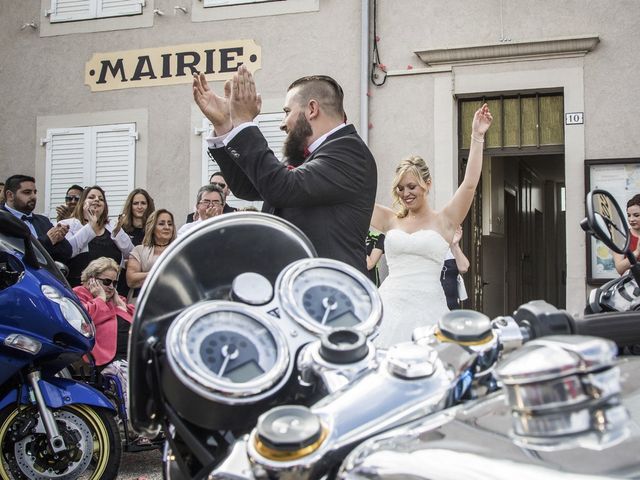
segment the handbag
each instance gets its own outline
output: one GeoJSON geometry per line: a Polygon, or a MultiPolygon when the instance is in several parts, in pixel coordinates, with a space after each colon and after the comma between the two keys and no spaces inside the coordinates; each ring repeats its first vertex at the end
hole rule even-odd
{"type": "Polygon", "coordinates": [[[458,297],[459,301],[463,301],[467,299],[468,299],[468,295],[466,289],[463,278],[459,273],[457,277],[457,281],[458,297]]]}

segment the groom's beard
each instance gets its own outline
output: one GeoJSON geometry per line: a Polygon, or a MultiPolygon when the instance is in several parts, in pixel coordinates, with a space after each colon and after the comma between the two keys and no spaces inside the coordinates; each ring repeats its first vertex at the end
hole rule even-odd
{"type": "Polygon", "coordinates": [[[283,149],[284,156],[290,165],[297,166],[301,165],[305,159],[304,151],[305,151],[307,139],[313,134],[312,127],[305,117],[303,112],[300,112],[294,126],[289,132],[284,142],[283,149]]]}

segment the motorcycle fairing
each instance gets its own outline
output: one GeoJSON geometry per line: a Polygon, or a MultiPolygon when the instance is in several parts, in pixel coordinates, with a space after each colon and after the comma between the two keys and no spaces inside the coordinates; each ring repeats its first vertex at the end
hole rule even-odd
{"type": "MultiPolygon", "coordinates": [[[[85,384],[70,379],[54,377],[46,380],[42,379],[39,380],[39,385],[46,404],[49,408],[58,408],[72,404],[80,404],[109,409],[115,411],[113,404],[99,391],[85,384]]],[[[0,410],[2,410],[11,404],[15,404],[18,400],[18,389],[14,388],[3,397],[0,401],[0,410]]],[[[28,404],[32,403],[29,393],[29,387],[22,386],[20,404],[28,404]]]]}

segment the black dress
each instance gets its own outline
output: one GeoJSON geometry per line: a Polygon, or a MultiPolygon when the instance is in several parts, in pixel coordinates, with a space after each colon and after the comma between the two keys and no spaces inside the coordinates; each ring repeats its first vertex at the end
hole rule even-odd
{"type": "Polygon", "coordinates": [[[111,233],[106,228],[103,234],[94,238],[88,243],[88,251],[78,254],[69,261],[69,271],[68,280],[71,286],[74,287],[81,285],[80,279],[82,271],[87,267],[90,262],[98,258],[103,257],[112,258],[119,266],[122,259],[122,253],[114,241],[111,237],[111,233]]]}
{"type": "MultiPolygon", "coordinates": [[[[145,227],[134,227],[129,231],[125,231],[129,236],[134,247],[140,245],[144,239],[145,231],[145,227]]],[[[126,279],[126,268],[123,268],[120,273],[118,280],[117,291],[118,293],[126,298],[130,289],[129,288],[126,279]]]]}
{"type": "Polygon", "coordinates": [[[446,259],[444,263],[441,276],[441,283],[446,297],[448,308],[451,310],[460,309],[460,304],[458,298],[458,286],[457,279],[459,272],[455,259],[446,259]]]}

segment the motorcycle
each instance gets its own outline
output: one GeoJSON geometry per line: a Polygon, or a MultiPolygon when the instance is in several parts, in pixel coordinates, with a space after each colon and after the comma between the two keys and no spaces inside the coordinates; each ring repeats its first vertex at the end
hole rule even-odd
{"type": "Polygon", "coordinates": [[[4,479],[73,479],[78,478],[115,479],[121,456],[121,445],[112,403],[101,393],[87,385],[59,374],[63,369],[79,359],[93,348],[95,331],[94,325],[72,292],[66,280],[47,253],[22,222],[9,213],[0,211],[0,475],[4,479]]]}
{"type": "MultiPolygon", "coordinates": [[[[164,426],[168,436],[163,457],[165,478],[330,478],[351,473],[349,465],[361,466],[372,451],[357,447],[400,428],[441,415],[453,414],[452,408],[501,394],[500,386],[508,381],[495,374],[501,360],[527,342],[550,335],[555,348],[580,359],[596,357],[586,372],[614,371],[595,382],[594,392],[618,372],[610,359],[611,343],[572,335],[596,334],[625,343],[640,342],[640,328],[624,321],[626,312],[578,320],[544,302],[530,302],[511,315],[491,320],[477,311],[454,311],[441,318],[437,326],[415,330],[413,340],[378,351],[371,341],[382,318],[382,307],[375,288],[365,276],[342,263],[316,257],[312,246],[296,228],[277,218],[261,214],[241,213],[206,221],[191,235],[176,241],[153,268],[141,292],[130,344],[131,415],[134,427],[151,434],[164,426]],[[357,462],[349,455],[355,448],[360,455],[357,462]],[[203,257],[205,249],[216,253],[203,257]]],[[[550,381],[548,390],[515,389],[514,398],[541,394],[541,409],[554,407],[545,400],[564,383],[564,367],[549,356],[551,365],[539,374],[539,382],[550,381]]],[[[620,393],[612,384],[605,397],[614,403],[621,398],[608,392],[620,393]]],[[[555,421],[553,416],[541,418],[540,423],[555,421]]],[[[591,224],[599,217],[589,214],[591,224]]],[[[525,370],[533,365],[523,360],[525,370]]],[[[619,408],[611,414],[621,416],[619,408]]]]}
{"type": "Polygon", "coordinates": [[[585,314],[611,312],[640,311],[640,266],[629,246],[630,235],[620,225],[626,225],[625,217],[617,203],[606,192],[598,189],[588,193],[587,202],[588,214],[596,220],[590,223],[587,218],[581,222],[581,227],[587,232],[600,239],[611,250],[626,257],[629,261],[631,266],[629,271],[619,277],[609,281],[590,292],[585,314]]]}

